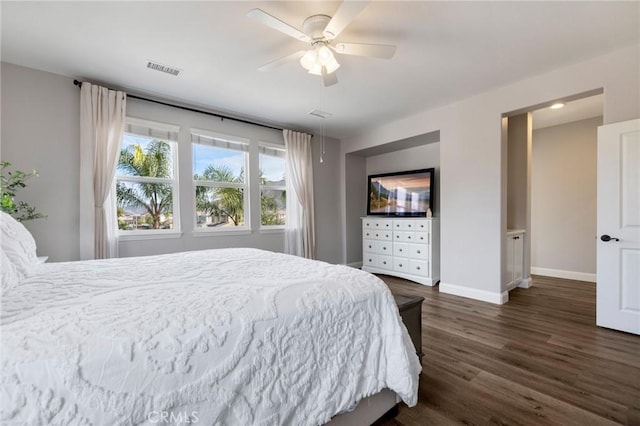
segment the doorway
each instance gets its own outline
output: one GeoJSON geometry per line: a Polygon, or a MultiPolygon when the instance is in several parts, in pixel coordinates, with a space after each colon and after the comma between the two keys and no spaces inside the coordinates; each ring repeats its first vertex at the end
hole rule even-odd
{"type": "Polygon", "coordinates": [[[531,274],[582,281],[595,282],[596,250],[596,175],[597,127],[602,124],[603,96],[600,90],[568,98],[562,102],[552,102],[507,114],[503,120],[503,147],[506,166],[504,170],[505,212],[505,234],[503,256],[503,297],[508,300],[508,292],[515,287],[530,287],[531,274]]]}
{"type": "Polygon", "coordinates": [[[532,111],[531,206],[531,274],[590,282],[596,282],[596,241],[597,129],[603,122],[603,94],[564,103],[564,107],[553,109],[549,107],[532,111]]]}

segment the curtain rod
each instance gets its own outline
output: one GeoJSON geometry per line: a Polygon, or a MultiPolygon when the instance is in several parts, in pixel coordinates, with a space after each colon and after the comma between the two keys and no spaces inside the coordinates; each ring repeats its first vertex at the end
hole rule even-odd
{"type": "MultiPolygon", "coordinates": [[[[169,103],[147,98],[129,94],[127,94],[127,97],[171,107],[180,109],[212,116],[225,120],[225,119],[243,123],[262,127],[280,131],[284,129],[272,126],[264,124],[238,118],[228,116],[198,109],[169,103]]],[[[78,80],[74,80],[73,82],[75,86],[82,87],[82,82],[78,80]]]]}

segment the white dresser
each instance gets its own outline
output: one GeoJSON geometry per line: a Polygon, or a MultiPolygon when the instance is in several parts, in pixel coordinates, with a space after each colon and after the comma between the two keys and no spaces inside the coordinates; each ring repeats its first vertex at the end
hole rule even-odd
{"type": "Polygon", "coordinates": [[[374,273],[378,273],[396,276],[414,281],[423,284],[433,286],[439,281],[439,222],[437,218],[381,218],[368,216],[362,218],[363,234],[363,270],[374,273]]]}

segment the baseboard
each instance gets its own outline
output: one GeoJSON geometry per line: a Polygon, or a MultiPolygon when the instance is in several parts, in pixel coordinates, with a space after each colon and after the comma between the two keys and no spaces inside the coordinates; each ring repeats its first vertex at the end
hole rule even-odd
{"type": "Polygon", "coordinates": [[[522,288],[528,288],[532,287],[533,283],[532,282],[532,278],[530,277],[527,278],[522,280],[517,286],[517,287],[522,288]]]}
{"type": "Polygon", "coordinates": [[[596,283],[596,274],[562,270],[546,268],[536,267],[531,266],[531,274],[538,275],[559,278],[567,279],[590,282],[596,283]]]}
{"type": "Polygon", "coordinates": [[[439,290],[440,292],[487,302],[495,304],[505,304],[508,300],[508,293],[507,291],[499,293],[482,290],[451,284],[444,283],[441,281],[439,285],[439,290]]]}
{"type": "Polygon", "coordinates": [[[362,261],[358,262],[353,262],[345,265],[353,268],[360,269],[362,267],[363,263],[362,261]]]}

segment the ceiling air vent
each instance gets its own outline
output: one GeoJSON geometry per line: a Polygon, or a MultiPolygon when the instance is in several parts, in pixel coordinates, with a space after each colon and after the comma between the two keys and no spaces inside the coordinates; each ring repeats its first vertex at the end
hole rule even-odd
{"type": "Polygon", "coordinates": [[[308,114],[321,118],[325,119],[331,117],[332,115],[333,114],[324,111],[318,110],[317,109],[309,112],[308,114]]]}
{"type": "Polygon", "coordinates": [[[170,74],[174,76],[178,76],[181,72],[182,70],[177,68],[164,65],[161,64],[153,61],[148,61],[147,65],[147,69],[148,68],[165,73],[170,74]]]}

